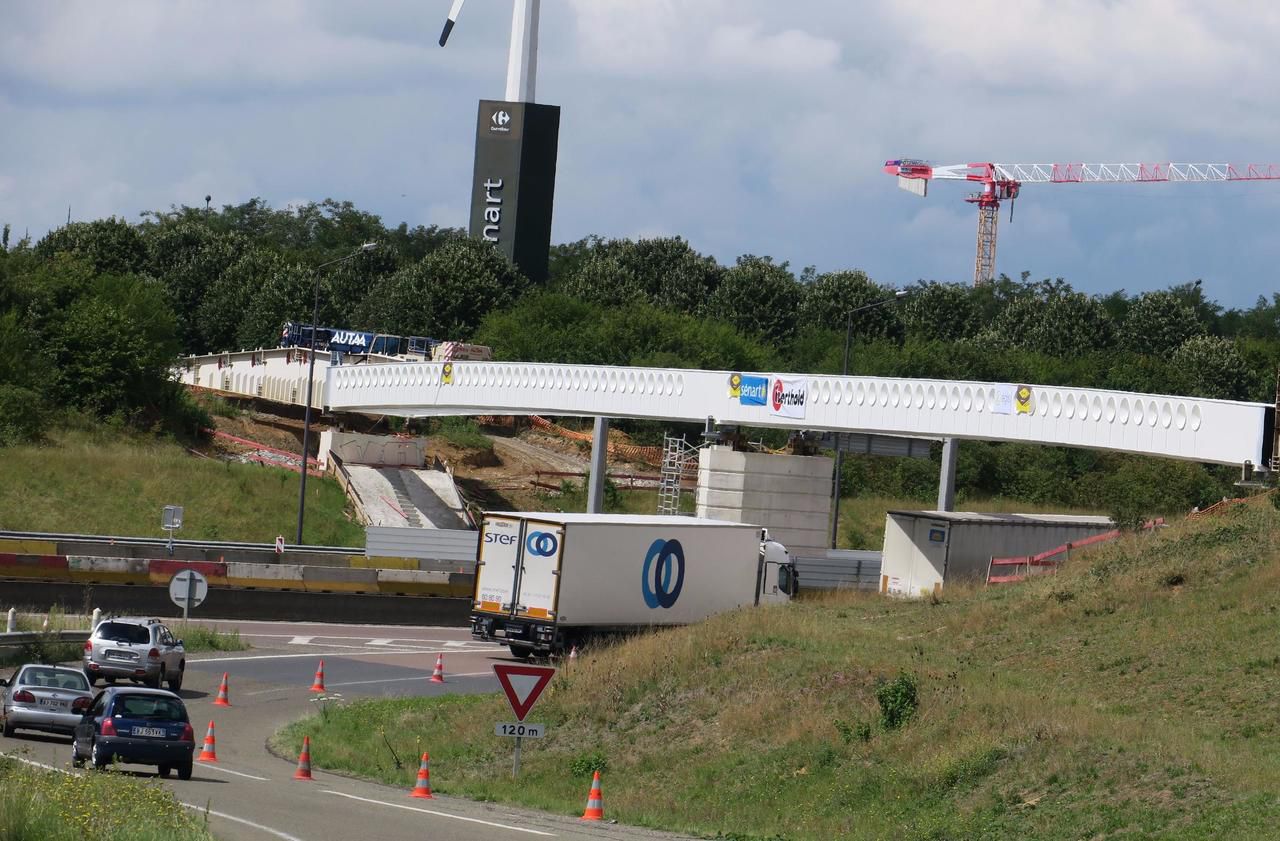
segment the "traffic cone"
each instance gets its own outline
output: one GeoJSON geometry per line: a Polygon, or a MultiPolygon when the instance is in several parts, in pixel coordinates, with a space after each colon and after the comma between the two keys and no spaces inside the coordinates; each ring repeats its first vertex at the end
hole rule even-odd
{"type": "Polygon", "coordinates": [[[315,692],[325,692],[324,677],[324,661],[320,660],[310,691],[315,692]]]}
{"type": "Polygon", "coordinates": [[[440,683],[445,683],[444,676],[443,654],[441,652],[438,656],[434,669],[432,677],[430,679],[431,682],[440,683]]]}
{"type": "Polygon", "coordinates": [[[211,719],[208,726],[207,732],[202,749],[196,761],[205,762],[217,762],[216,750],[215,729],[214,723],[211,719]]]}
{"type": "Polygon", "coordinates": [[[228,695],[228,674],[224,672],[217,695],[213,704],[217,706],[222,706],[227,707],[231,706],[228,695]]]}
{"type": "Polygon", "coordinates": [[[588,821],[598,821],[603,819],[603,808],[600,775],[599,770],[595,771],[587,805],[581,820],[588,821]]]}
{"type": "Polygon", "coordinates": [[[304,736],[304,741],[298,761],[298,765],[293,778],[295,780],[305,780],[309,781],[313,779],[311,772],[309,746],[309,736],[304,736]]]}
{"type": "Polygon", "coordinates": [[[429,761],[429,756],[427,752],[424,752],[421,757],[420,768],[418,772],[416,782],[410,796],[414,798],[420,798],[429,799],[433,798],[430,786],[429,761]]]}

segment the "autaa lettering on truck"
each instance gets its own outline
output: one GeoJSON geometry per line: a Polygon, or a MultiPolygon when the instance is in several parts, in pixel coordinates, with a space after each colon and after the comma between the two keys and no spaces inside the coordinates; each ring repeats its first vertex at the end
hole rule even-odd
{"type": "Polygon", "coordinates": [[[483,216],[486,223],[482,232],[482,240],[490,242],[498,242],[500,230],[502,206],[502,196],[493,194],[495,190],[501,191],[504,181],[500,178],[496,179],[488,178],[483,185],[486,190],[486,206],[483,216]]]}

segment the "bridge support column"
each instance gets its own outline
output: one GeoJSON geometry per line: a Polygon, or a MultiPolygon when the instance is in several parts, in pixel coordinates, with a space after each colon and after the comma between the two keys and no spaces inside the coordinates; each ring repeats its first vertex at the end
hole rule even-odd
{"type": "Polygon", "coordinates": [[[604,493],[603,492],[607,469],[607,462],[609,418],[597,416],[594,420],[592,449],[590,463],[589,485],[587,491],[587,513],[603,513],[604,493]]]}
{"type": "Polygon", "coordinates": [[[955,479],[958,445],[958,440],[954,438],[945,438],[943,442],[942,461],[938,493],[937,511],[954,511],[955,479]]]}

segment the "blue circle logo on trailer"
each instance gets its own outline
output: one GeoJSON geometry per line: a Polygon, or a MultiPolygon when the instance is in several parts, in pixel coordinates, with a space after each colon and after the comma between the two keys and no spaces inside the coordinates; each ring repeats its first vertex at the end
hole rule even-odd
{"type": "Polygon", "coordinates": [[[526,540],[526,550],[535,556],[548,557],[554,555],[557,550],[558,544],[556,536],[551,533],[535,531],[529,534],[526,540]]]}
{"type": "Polygon", "coordinates": [[[685,558],[682,546],[677,539],[668,540],[658,539],[651,544],[645,558],[642,575],[643,599],[649,608],[669,608],[673,606],[681,593],[685,572],[685,558]]]}

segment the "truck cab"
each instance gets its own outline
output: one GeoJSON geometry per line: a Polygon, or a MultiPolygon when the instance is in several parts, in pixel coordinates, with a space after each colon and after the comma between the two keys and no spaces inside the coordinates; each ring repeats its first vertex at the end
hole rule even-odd
{"type": "Polygon", "coordinates": [[[760,604],[774,604],[787,602],[798,593],[799,581],[788,551],[784,545],[769,538],[767,530],[762,529],[757,596],[760,604]]]}

